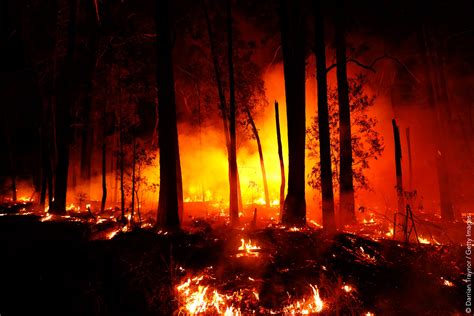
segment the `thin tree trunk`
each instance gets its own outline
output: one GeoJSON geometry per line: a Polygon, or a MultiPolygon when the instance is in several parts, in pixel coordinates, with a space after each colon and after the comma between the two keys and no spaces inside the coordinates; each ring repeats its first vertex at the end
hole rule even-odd
{"type": "Polygon", "coordinates": [[[285,169],[283,156],[281,136],[280,126],[279,111],[279,106],[277,101],[275,101],[275,109],[276,127],[277,137],[278,151],[280,167],[281,176],[280,195],[279,205],[280,207],[280,218],[281,218],[284,210],[285,188],[286,181],[285,176],[285,169]]]}
{"type": "Polygon", "coordinates": [[[74,57],[76,38],[76,15],[77,5],[76,0],[68,0],[70,13],[68,24],[67,45],[66,54],[60,80],[56,89],[57,92],[56,113],[55,117],[57,160],[54,195],[54,202],[50,211],[59,214],[66,212],[66,202],[68,177],[69,159],[69,146],[71,134],[71,129],[70,125],[71,115],[70,111],[73,100],[73,89],[71,82],[73,77],[74,57]]]}
{"type": "MultiPolygon", "coordinates": [[[[231,146],[230,142],[228,118],[227,110],[226,101],[221,79],[218,57],[215,46],[215,37],[212,28],[211,22],[207,8],[206,4],[206,0],[202,0],[202,4],[206,22],[208,35],[210,43],[211,52],[213,63],[214,72],[219,99],[219,106],[223,122],[223,126],[226,145],[227,152],[228,156],[229,176],[229,180],[231,177],[230,173],[231,165],[231,159],[230,161],[231,153],[231,146]]],[[[239,173],[237,167],[237,180],[238,202],[239,209],[243,209],[240,181],[239,173]]]]}
{"type": "Polygon", "coordinates": [[[395,119],[392,119],[392,124],[394,136],[395,152],[396,176],[396,188],[398,203],[398,213],[404,213],[405,209],[404,195],[402,175],[402,169],[401,162],[402,158],[401,143],[400,138],[399,129],[396,123],[395,119]]]}
{"type": "Polygon", "coordinates": [[[125,202],[124,179],[124,155],[125,155],[124,151],[123,128],[123,124],[122,120],[123,120],[122,106],[121,89],[120,88],[119,109],[119,151],[120,163],[119,167],[120,175],[120,186],[121,208],[121,221],[124,225],[126,223],[125,210],[125,202]]]}
{"type": "Polygon", "coordinates": [[[340,213],[343,225],[355,222],[355,206],[352,162],[353,164],[352,150],[351,115],[350,110],[346,63],[347,63],[346,52],[345,29],[345,23],[344,0],[339,0],[336,14],[335,29],[335,41],[336,51],[337,73],[338,97],[339,106],[340,140],[340,169],[339,167],[340,185],[340,213]]]}
{"type": "Polygon", "coordinates": [[[133,224],[134,220],[135,200],[135,193],[134,195],[136,184],[135,172],[136,166],[136,138],[135,131],[133,131],[133,151],[132,170],[132,179],[131,198],[131,224],[133,224]]]}
{"type": "Polygon", "coordinates": [[[44,207],[46,200],[46,192],[48,192],[50,196],[52,192],[52,179],[51,168],[50,153],[50,149],[48,145],[48,134],[46,122],[44,118],[43,120],[43,126],[41,130],[41,149],[42,171],[41,189],[40,198],[40,205],[44,207]]]}
{"type": "Polygon", "coordinates": [[[9,160],[10,178],[11,183],[10,184],[11,193],[12,201],[15,202],[17,201],[17,196],[16,175],[16,171],[14,153],[14,149],[12,139],[11,132],[13,129],[11,128],[11,124],[7,122],[5,122],[6,127],[7,126],[6,130],[7,136],[8,156],[9,160]]]}
{"type": "Polygon", "coordinates": [[[281,26],[281,37],[283,57],[287,115],[289,165],[288,180],[288,189],[282,219],[283,224],[292,224],[301,225],[306,223],[305,180],[305,136],[306,130],[305,117],[305,28],[304,9],[302,3],[298,1],[281,0],[280,14],[281,26]]]}
{"type": "Polygon", "coordinates": [[[256,140],[259,154],[260,166],[261,166],[262,178],[264,189],[264,194],[266,206],[268,208],[270,208],[270,201],[268,185],[266,173],[265,165],[261,143],[257,128],[254,121],[251,113],[248,107],[246,105],[245,109],[244,109],[248,117],[250,125],[251,125],[252,131],[256,140]]]}
{"type": "Polygon", "coordinates": [[[322,208],[323,226],[326,232],[333,233],[336,229],[334,209],[334,203],[331,160],[330,131],[329,122],[329,116],[327,92],[327,82],[324,22],[322,11],[322,2],[318,0],[315,4],[315,45],[316,67],[318,106],[318,119],[319,133],[320,155],[321,184],[322,198],[322,208]]]}
{"type": "Polygon", "coordinates": [[[182,174],[180,160],[179,150],[178,146],[176,147],[178,151],[176,154],[176,164],[177,176],[176,174],[177,180],[177,184],[178,204],[178,211],[180,223],[182,223],[183,222],[184,210],[183,191],[182,186],[182,174]]]}
{"type": "Polygon", "coordinates": [[[235,92],[233,56],[232,21],[231,0],[227,0],[227,24],[228,46],[228,56],[229,78],[230,109],[230,153],[229,157],[230,163],[230,207],[230,220],[232,225],[238,224],[239,220],[239,216],[237,172],[236,143],[236,115],[235,92]]]}
{"type": "Polygon", "coordinates": [[[177,229],[180,227],[179,212],[179,206],[178,171],[179,153],[177,123],[172,56],[171,32],[168,19],[168,0],[157,1],[156,18],[156,33],[161,35],[156,37],[157,53],[157,66],[158,110],[159,123],[158,128],[158,142],[160,150],[160,179],[159,202],[157,218],[157,226],[166,229],[177,229]]]}
{"type": "Polygon", "coordinates": [[[106,205],[107,195],[107,178],[106,180],[107,172],[107,111],[107,102],[108,98],[107,93],[107,87],[106,90],[106,96],[105,94],[106,99],[103,106],[102,121],[103,128],[102,141],[102,190],[101,209],[101,213],[103,213],[105,209],[106,205]]]}
{"type": "Polygon", "coordinates": [[[412,160],[411,144],[410,135],[410,129],[408,128],[406,128],[406,132],[407,146],[408,154],[409,172],[409,185],[408,190],[411,191],[413,190],[413,179],[412,160]]]}

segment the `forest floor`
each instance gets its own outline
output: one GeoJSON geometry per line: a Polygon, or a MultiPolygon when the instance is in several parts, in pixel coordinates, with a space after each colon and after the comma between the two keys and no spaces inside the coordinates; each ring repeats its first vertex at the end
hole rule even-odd
{"type": "Polygon", "coordinates": [[[300,229],[270,225],[260,228],[232,229],[225,225],[210,225],[207,219],[193,219],[182,232],[167,233],[144,229],[123,232],[115,221],[89,221],[68,217],[62,220],[48,220],[32,214],[20,215],[11,212],[0,216],[0,310],[1,316],[18,315],[172,315],[203,311],[202,315],[231,314],[299,314],[318,311],[323,315],[449,315],[463,313],[466,299],[466,276],[465,247],[458,243],[432,245],[411,243],[407,245],[389,238],[373,238],[345,232],[326,239],[319,228],[300,229]]]}

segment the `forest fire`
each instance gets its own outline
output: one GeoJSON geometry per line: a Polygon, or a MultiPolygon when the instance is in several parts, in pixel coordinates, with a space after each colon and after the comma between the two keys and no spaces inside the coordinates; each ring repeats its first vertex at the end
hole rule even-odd
{"type": "Polygon", "coordinates": [[[1,32],[0,97],[0,315],[376,315],[448,315],[471,314],[474,141],[474,33],[472,29],[472,1],[413,1],[203,0],[71,1],[5,0],[1,12],[5,26],[1,32]]]}

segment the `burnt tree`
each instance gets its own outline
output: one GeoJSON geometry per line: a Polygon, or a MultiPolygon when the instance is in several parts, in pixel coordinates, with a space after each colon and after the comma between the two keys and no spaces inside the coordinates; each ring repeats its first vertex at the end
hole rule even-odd
{"type": "Polygon", "coordinates": [[[340,143],[340,167],[339,165],[340,175],[339,179],[340,185],[340,190],[339,194],[340,202],[340,208],[339,208],[342,224],[355,222],[355,209],[354,192],[352,162],[353,164],[352,148],[351,117],[349,99],[349,92],[347,76],[347,65],[345,31],[345,23],[344,0],[339,0],[335,15],[335,43],[336,51],[337,73],[338,98],[339,108],[339,117],[340,129],[339,133],[340,143]]]}
{"type": "Polygon", "coordinates": [[[314,10],[315,26],[315,47],[316,67],[318,114],[319,138],[320,162],[321,180],[323,228],[328,232],[334,232],[336,228],[335,222],[334,207],[333,185],[332,180],[331,157],[330,134],[327,89],[326,55],[325,48],[325,36],[324,21],[322,11],[322,5],[321,1],[316,1],[314,10]]]}
{"type": "Polygon", "coordinates": [[[69,163],[69,149],[71,134],[71,108],[74,101],[73,89],[74,87],[72,83],[74,76],[73,72],[74,66],[74,58],[76,39],[76,15],[77,5],[76,0],[68,0],[69,10],[69,17],[67,35],[67,48],[63,66],[60,73],[56,88],[55,130],[55,136],[57,156],[56,160],[57,162],[55,172],[54,195],[54,202],[49,210],[53,213],[66,213],[66,201],[69,163]]]}
{"type": "Polygon", "coordinates": [[[286,224],[305,224],[306,220],[305,183],[305,79],[305,29],[304,8],[302,3],[298,1],[280,0],[280,20],[281,40],[283,56],[284,75],[287,113],[288,141],[289,164],[288,177],[288,189],[281,221],[286,224]]]}
{"type": "Polygon", "coordinates": [[[436,167],[440,200],[441,216],[444,220],[454,220],[454,213],[450,183],[451,181],[448,166],[449,144],[450,140],[446,134],[450,134],[450,127],[446,120],[449,120],[449,103],[446,78],[443,68],[444,67],[441,55],[442,53],[434,26],[426,21],[424,21],[417,32],[419,44],[422,52],[421,58],[425,77],[424,89],[428,100],[428,104],[431,110],[433,125],[433,131],[435,146],[434,156],[435,154],[436,167]]]}
{"type": "Polygon", "coordinates": [[[180,228],[179,207],[178,171],[177,164],[179,157],[176,105],[175,99],[174,80],[172,57],[172,48],[171,33],[169,22],[168,1],[156,1],[156,13],[155,20],[156,26],[157,66],[156,72],[158,96],[158,115],[159,119],[158,130],[158,142],[160,153],[160,178],[159,201],[157,217],[157,226],[166,229],[176,229],[180,228]]]}

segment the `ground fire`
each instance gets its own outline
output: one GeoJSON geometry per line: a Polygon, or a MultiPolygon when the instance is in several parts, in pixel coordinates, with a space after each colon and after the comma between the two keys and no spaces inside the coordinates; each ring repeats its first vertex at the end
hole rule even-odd
{"type": "Polygon", "coordinates": [[[466,0],[421,2],[293,0],[124,0],[120,1],[74,0],[7,0],[1,5],[3,17],[0,106],[0,315],[456,315],[472,313],[472,211],[474,207],[474,94],[474,33],[472,27],[473,2],[466,0]]]}

